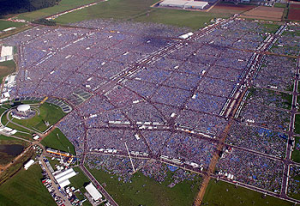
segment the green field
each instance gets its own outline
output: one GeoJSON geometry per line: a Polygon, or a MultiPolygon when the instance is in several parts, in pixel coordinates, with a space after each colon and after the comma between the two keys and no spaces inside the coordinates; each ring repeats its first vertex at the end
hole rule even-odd
{"type": "MultiPolygon", "coordinates": [[[[70,179],[71,185],[72,187],[73,185],[76,189],[80,189],[81,193],[76,193],[77,198],[80,200],[81,200],[85,199],[84,195],[82,194],[86,192],[85,187],[90,181],[84,174],[79,167],[75,167],[73,168],[75,172],[78,172],[78,174],[70,179]]],[[[91,206],[90,202],[88,200],[84,202],[83,206],[91,206]]]]}
{"type": "Polygon", "coordinates": [[[56,128],[40,142],[46,147],[52,148],[55,149],[59,149],[57,150],[68,152],[74,155],[75,155],[75,149],[71,142],[67,139],[65,135],[57,128],[56,128]]]}
{"type": "Polygon", "coordinates": [[[132,20],[140,22],[150,22],[167,24],[182,27],[189,27],[193,29],[198,29],[202,27],[207,23],[210,23],[210,20],[217,17],[222,17],[226,18],[230,16],[230,14],[213,13],[197,11],[191,11],[177,10],[157,8],[150,8],[151,5],[157,2],[156,0],[146,0],[142,1],[136,0],[109,0],[109,1],[101,3],[97,5],[87,8],[68,14],[62,16],[56,19],[57,22],[61,24],[73,23],[74,22],[92,19],[101,18],[112,18],[122,20],[132,20]]]}
{"type": "Polygon", "coordinates": [[[53,206],[57,205],[46,188],[41,182],[42,175],[42,171],[39,165],[37,164],[32,166],[26,171],[22,169],[21,171],[12,178],[7,181],[0,186],[0,205],[3,206],[42,206],[40,205],[47,206],[53,206]]]}
{"type": "Polygon", "coordinates": [[[292,153],[292,160],[296,162],[300,163],[300,137],[298,136],[299,137],[295,137],[295,147],[293,152],[292,153]]]}
{"type": "Polygon", "coordinates": [[[295,117],[295,131],[294,129],[295,133],[300,134],[300,116],[298,113],[295,117]]]}
{"type": "Polygon", "coordinates": [[[61,0],[58,5],[56,5],[52,7],[46,8],[31,12],[24,13],[19,15],[18,16],[19,19],[24,19],[30,21],[48,16],[61,12],[75,8],[79,6],[91,3],[96,1],[98,0],[61,0]]]}
{"type": "Polygon", "coordinates": [[[288,206],[294,204],[269,196],[263,197],[263,194],[250,190],[241,187],[237,187],[233,185],[220,181],[219,180],[216,184],[216,180],[211,180],[207,188],[203,201],[202,205],[215,206],[256,206],[268,206],[266,205],[273,206],[288,206]]]}
{"type": "Polygon", "coordinates": [[[114,175],[111,175],[101,170],[91,169],[90,171],[94,176],[101,184],[105,183],[107,185],[105,188],[108,192],[120,205],[125,206],[139,205],[172,206],[178,205],[179,206],[191,206],[198,191],[201,183],[201,178],[199,177],[194,181],[185,181],[178,184],[172,188],[167,187],[171,182],[171,172],[169,172],[168,177],[164,182],[160,183],[156,182],[155,180],[145,176],[139,172],[135,173],[131,179],[132,183],[123,183],[122,181],[118,181],[118,177],[114,175]]]}
{"type": "Polygon", "coordinates": [[[2,62],[0,64],[0,80],[2,84],[2,78],[12,73],[16,70],[16,65],[14,61],[12,60],[8,61],[2,62]]]}
{"type": "Polygon", "coordinates": [[[285,3],[276,3],[275,2],[274,7],[279,8],[286,8],[287,6],[287,4],[285,3]]]}
{"type": "MultiPolygon", "coordinates": [[[[61,109],[61,108],[52,104],[45,103],[38,107],[40,113],[38,116],[37,114],[32,118],[24,120],[13,119],[13,122],[24,126],[30,129],[31,129],[43,132],[44,131],[48,128],[45,123],[45,122],[49,122],[51,126],[52,125],[59,121],[65,114],[61,109]]],[[[12,124],[8,125],[12,128],[12,124]]]]}
{"type": "Polygon", "coordinates": [[[0,20],[0,31],[1,31],[8,28],[13,27],[17,27],[15,28],[20,27],[26,24],[24,23],[15,22],[0,20]]]}
{"type": "Polygon", "coordinates": [[[207,12],[191,11],[177,10],[167,9],[157,8],[152,11],[149,15],[142,15],[139,17],[135,18],[136,21],[145,22],[152,22],[157,23],[168,24],[181,27],[188,27],[195,30],[204,27],[209,24],[210,24],[211,19],[218,18],[227,18],[231,15],[229,14],[224,14],[207,12]]]}

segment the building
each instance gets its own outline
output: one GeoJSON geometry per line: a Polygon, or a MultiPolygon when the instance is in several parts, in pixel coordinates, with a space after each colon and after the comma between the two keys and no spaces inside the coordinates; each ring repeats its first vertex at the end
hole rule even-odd
{"type": "Polygon", "coordinates": [[[196,1],[178,0],[164,0],[159,4],[160,6],[169,7],[174,7],[186,9],[204,9],[208,4],[208,2],[200,1],[196,1]]]}
{"type": "Polygon", "coordinates": [[[97,201],[101,199],[102,197],[102,196],[98,190],[96,189],[92,183],[89,183],[85,188],[88,193],[90,194],[94,201],[97,201]]]}
{"type": "Polygon", "coordinates": [[[34,160],[32,159],[30,159],[26,164],[25,162],[24,169],[27,170],[28,170],[30,166],[32,166],[34,164],[34,160]]]}
{"type": "Polygon", "coordinates": [[[69,169],[68,169],[55,175],[54,177],[59,185],[63,188],[64,187],[70,184],[70,183],[69,179],[73,177],[78,174],[71,168],[69,169]]]}
{"type": "Polygon", "coordinates": [[[17,111],[20,112],[22,112],[26,114],[29,110],[30,112],[30,105],[26,104],[21,104],[23,105],[19,105],[17,108],[17,111]]]}

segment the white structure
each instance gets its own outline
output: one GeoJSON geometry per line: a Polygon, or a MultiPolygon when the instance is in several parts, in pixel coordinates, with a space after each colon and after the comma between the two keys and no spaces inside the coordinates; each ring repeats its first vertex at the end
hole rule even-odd
{"type": "Polygon", "coordinates": [[[208,2],[200,1],[196,1],[178,0],[164,0],[159,4],[160,6],[175,7],[186,9],[204,9],[208,4],[208,2]]]}
{"type": "Polygon", "coordinates": [[[23,105],[19,105],[17,108],[17,111],[26,113],[26,112],[30,110],[30,105],[26,104],[21,104],[23,105]]]}
{"type": "Polygon", "coordinates": [[[98,190],[96,189],[92,183],[89,183],[85,188],[88,193],[92,196],[93,200],[97,201],[98,200],[102,198],[102,196],[98,190]]]}
{"type": "Polygon", "coordinates": [[[69,169],[64,171],[54,176],[54,177],[58,183],[62,188],[70,184],[69,178],[74,177],[74,176],[78,174],[71,168],[69,169]]]}
{"type": "Polygon", "coordinates": [[[13,47],[11,46],[2,46],[0,60],[0,62],[9,61],[7,60],[12,60],[13,58],[13,47]]]}
{"type": "Polygon", "coordinates": [[[31,159],[24,165],[24,169],[27,170],[28,170],[28,168],[34,164],[34,160],[32,159],[31,159]]]}

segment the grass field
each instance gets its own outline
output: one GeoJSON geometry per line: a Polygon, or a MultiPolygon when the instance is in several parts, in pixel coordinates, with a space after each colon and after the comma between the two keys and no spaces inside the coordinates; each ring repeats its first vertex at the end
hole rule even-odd
{"type": "Polygon", "coordinates": [[[9,74],[13,73],[16,69],[16,65],[14,61],[12,60],[8,61],[2,62],[0,64],[0,80],[2,84],[2,81],[3,77],[7,76],[9,74]]]}
{"type": "Polygon", "coordinates": [[[122,181],[118,181],[118,177],[107,173],[101,170],[91,169],[90,171],[94,176],[101,184],[105,182],[107,186],[105,188],[108,192],[120,205],[125,206],[139,205],[172,206],[177,205],[184,206],[188,206],[192,205],[192,204],[201,184],[201,178],[199,177],[194,181],[185,181],[176,185],[175,187],[171,188],[166,186],[171,183],[171,176],[170,172],[166,181],[162,182],[161,184],[157,182],[153,179],[146,177],[139,172],[134,174],[131,180],[131,183],[123,183],[122,181]]]}
{"type": "Polygon", "coordinates": [[[250,190],[240,187],[236,187],[233,185],[220,181],[216,182],[215,180],[211,180],[207,188],[203,201],[203,205],[214,206],[252,206],[288,206],[294,204],[269,196],[263,197],[263,194],[250,190]]]}
{"type": "Polygon", "coordinates": [[[298,113],[295,117],[295,131],[294,129],[295,133],[300,134],[300,116],[298,113]]]}
{"type": "Polygon", "coordinates": [[[59,121],[65,114],[61,109],[60,107],[51,104],[45,103],[38,108],[40,112],[40,113],[38,116],[37,114],[32,118],[24,120],[13,119],[13,122],[17,123],[31,129],[37,130],[42,132],[46,130],[48,128],[45,123],[47,121],[52,125],[59,121]]]}
{"type": "Polygon", "coordinates": [[[24,23],[15,22],[0,20],[0,31],[1,31],[8,28],[13,27],[17,27],[15,28],[20,27],[26,24],[24,23]]]}
{"type": "Polygon", "coordinates": [[[296,193],[290,193],[289,196],[291,196],[293,198],[300,200],[300,192],[299,194],[300,186],[300,175],[296,175],[298,176],[294,176],[293,178],[297,185],[296,187],[297,189],[295,190],[299,192],[296,193]]]}
{"type": "Polygon", "coordinates": [[[68,152],[75,155],[75,149],[73,145],[71,143],[65,136],[57,127],[55,130],[54,130],[41,141],[41,142],[45,147],[49,147],[55,149],[57,149],[63,151],[68,152]]]}
{"type": "MultiPolygon", "coordinates": [[[[86,192],[85,187],[90,181],[84,174],[79,167],[75,167],[73,168],[75,172],[78,172],[78,174],[70,179],[71,185],[72,187],[73,185],[76,189],[80,189],[81,193],[76,193],[77,198],[80,200],[86,199],[85,198],[83,194],[86,192]]],[[[84,202],[83,206],[91,206],[90,202],[88,200],[84,202]]]]}
{"type": "Polygon", "coordinates": [[[189,27],[193,29],[198,29],[202,27],[207,23],[210,23],[210,20],[217,17],[223,17],[225,18],[230,16],[230,14],[213,13],[197,11],[188,11],[169,9],[156,8],[152,8],[149,6],[157,2],[156,0],[146,0],[142,1],[136,0],[109,0],[109,1],[101,3],[97,5],[64,15],[56,19],[57,23],[64,24],[80,21],[99,18],[112,18],[122,20],[132,20],[140,22],[149,22],[160,23],[183,27],[189,27]]]}
{"type": "Polygon", "coordinates": [[[58,5],[54,5],[56,6],[46,8],[31,12],[24,13],[19,15],[18,16],[19,19],[24,19],[30,21],[48,16],[61,12],[75,8],[79,6],[91,3],[96,1],[98,0],[61,0],[58,5]]]}
{"type": "Polygon", "coordinates": [[[296,136],[295,139],[295,147],[293,152],[292,153],[292,160],[296,162],[300,163],[300,137],[298,136],[296,136]]]}
{"type": "Polygon", "coordinates": [[[47,190],[45,186],[41,183],[42,173],[41,167],[37,164],[32,166],[26,171],[22,169],[19,173],[0,186],[0,206],[39,206],[41,205],[46,206],[55,206],[56,204],[47,190]]]}

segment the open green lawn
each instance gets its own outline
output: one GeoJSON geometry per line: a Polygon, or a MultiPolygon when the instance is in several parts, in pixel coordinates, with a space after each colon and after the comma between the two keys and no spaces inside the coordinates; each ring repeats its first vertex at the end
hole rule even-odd
{"type": "Polygon", "coordinates": [[[45,123],[45,122],[49,122],[51,126],[52,125],[59,121],[65,114],[61,109],[61,108],[52,104],[44,103],[38,108],[40,112],[40,113],[38,116],[37,114],[32,118],[24,120],[13,119],[13,122],[17,123],[31,129],[37,130],[42,132],[46,130],[48,128],[45,123]]]}
{"type": "Polygon", "coordinates": [[[142,15],[139,17],[135,18],[136,21],[147,22],[152,22],[157,23],[168,24],[181,27],[187,27],[191,28],[195,30],[206,26],[206,24],[210,24],[210,20],[214,18],[222,17],[223,18],[227,18],[231,15],[230,14],[226,14],[214,13],[206,12],[192,11],[176,10],[159,8],[155,8],[151,13],[142,15]]]}
{"type": "Polygon", "coordinates": [[[241,187],[237,187],[237,188],[233,185],[229,184],[225,182],[219,181],[216,184],[216,180],[212,179],[209,183],[203,201],[203,205],[214,206],[256,206],[286,206],[293,205],[292,203],[281,200],[277,198],[271,197],[272,196],[263,197],[263,194],[250,190],[241,187]]]}
{"type": "Polygon", "coordinates": [[[295,138],[295,147],[293,152],[292,153],[292,160],[296,162],[300,163],[300,137],[298,136],[296,137],[295,138]]]}
{"type": "Polygon", "coordinates": [[[295,131],[294,129],[295,133],[300,134],[300,116],[298,113],[295,117],[295,131]]]}
{"type": "Polygon", "coordinates": [[[24,25],[25,25],[25,23],[15,22],[0,20],[0,31],[1,31],[8,28],[13,27],[17,27],[15,28],[20,27],[24,25]]]}
{"type": "MultiPolygon", "coordinates": [[[[69,179],[71,183],[71,186],[73,186],[77,189],[80,189],[81,193],[76,193],[77,198],[80,200],[86,199],[84,195],[82,195],[86,192],[85,187],[90,181],[84,174],[80,168],[79,167],[75,167],[73,168],[75,172],[78,172],[78,174],[70,179],[69,179]]],[[[90,202],[88,201],[89,200],[85,201],[83,205],[86,206],[91,206],[90,202]]]]}
{"type": "Polygon", "coordinates": [[[2,78],[12,73],[16,70],[16,65],[14,61],[13,60],[9,60],[11,61],[0,62],[0,80],[2,84],[2,78]]]}
{"type": "Polygon", "coordinates": [[[101,170],[91,169],[90,171],[94,176],[101,184],[106,183],[107,186],[105,188],[108,192],[120,205],[125,206],[139,205],[172,206],[191,206],[198,191],[201,183],[201,178],[199,177],[194,181],[185,181],[176,185],[175,187],[171,188],[167,187],[170,183],[171,174],[169,173],[167,180],[160,184],[153,179],[146,177],[139,172],[135,173],[131,179],[132,183],[123,183],[122,181],[118,181],[118,177],[107,173],[101,170]]]}
{"type": "Polygon", "coordinates": [[[287,4],[285,3],[276,3],[275,2],[274,7],[279,8],[286,8],[287,6],[287,4]]]}
{"type": "Polygon", "coordinates": [[[142,1],[136,0],[108,0],[108,1],[100,3],[97,5],[90,7],[74,12],[64,15],[55,20],[59,23],[67,23],[74,22],[91,19],[100,18],[108,18],[121,19],[125,20],[134,17],[143,13],[149,10],[153,10],[149,7],[157,1],[155,0],[146,0],[142,1]]]}
{"type": "Polygon", "coordinates": [[[296,189],[297,187],[296,192],[298,189],[298,193],[293,193],[288,195],[291,196],[293,198],[300,200],[300,192],[299,194],[300,186],[300,175],[295,176],[293,177],[294,181],[298,181],[295,183],[297,184],[296,189]]]}
{"type": "Polygon", "coordinates": [[[279,29],[280,25],[275,24],[271,24],[265,23],[261,25],[264,26],[266,30],[266,32],[270,33],[274,33],[279,29]]]}
{"type": "Polygon", "coordinates": [[[90,181],[84,174],[80,168],[79,167],[75,167],[73,168],[75,172],[78,172],[78,174],[70,179],[71,185],[75,187],[76,189],[80,188],[78,189],[84,188],[85,184],[88,184],[90,181]]]}
{"type": "Polygon", "coordinates": [[[15,140],[15,138],[2,135],[0,135],[0,141],[3,140],[15,140]]]}
{"type": "Polygon", "coordinates": [[[205,23],[209,23],[212,18],[221,17],[225,18],[230,16],[230,14],[212,13],[208,12],[194,11],[189,11],[168,9],[158,8],[150,8],[151,5],[157,2],[156,0],[146,0],[142,1],[136,0],[109,0],[109,1],[101,3],[97,5],[87,8],[68,14],[62,16],[56,19],[57,22],[63,24],[92,19],[101,18],[111,18],[125,20],[132,20],[140,22],[149,22],[160,23],[178,26],[183,27],[189,27],[193,29],[198,29],[204,26],[205,23]]]}
{"type": "Polygon", "coordinates": [[[19,171],[15,176],[7,181],[0,186],[0,205],[3,206],[42,206],[40,205],[47,206],[53,206],[57,205],[46,188],[41,182],[42,175],[40,166],[37,164],[30,167],[27,171],[23,170],[19,171]]]}
{"type": "Polygon", "coordinates": [[[57,128],[56,128],[40,142],[46,147],[52,148],[55,149],[59,149],[57,150],[68,152],[74,155],[75,155],[75,149],[71,142],[67,139],[65,135],[57,128]]]}
{"type": "Polygon", "coordinates": [[[20,19],[24,19],[30,21],[48,16],[61,12],[75,8],[79,6],[91,3],[96,1],[98,0],[61,0],[58,5],[55,5],[55,6],[42,9],[31,12],[24,13],[19,15],[18,18],[20,19]]]}

